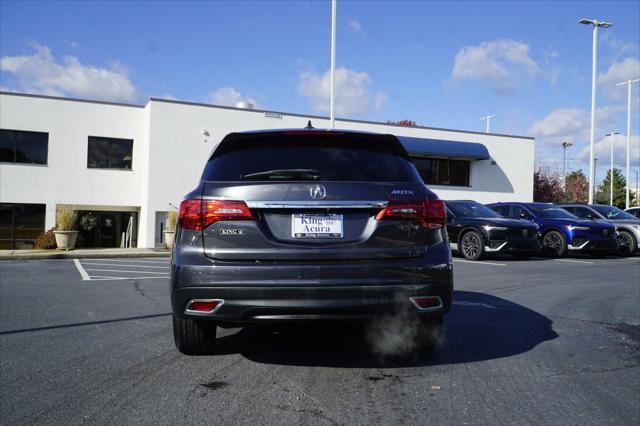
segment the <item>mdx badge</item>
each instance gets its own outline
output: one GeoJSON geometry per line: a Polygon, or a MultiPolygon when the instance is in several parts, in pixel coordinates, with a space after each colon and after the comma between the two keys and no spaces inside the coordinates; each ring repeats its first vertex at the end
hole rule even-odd
{"type": "Polygon", "coordinates": [[[393,195],[414,195],[415,193],[415,191],[406,189],[395,189],[391,191],[392,196],[393,195]]]}
{"type": "Polygon", "coordinates": [[[326,196],[326,190],[324,186],[322,185],[315,185],[310,188],[310,194],[311,198],[318,200],[324,199],[326,196]]]}

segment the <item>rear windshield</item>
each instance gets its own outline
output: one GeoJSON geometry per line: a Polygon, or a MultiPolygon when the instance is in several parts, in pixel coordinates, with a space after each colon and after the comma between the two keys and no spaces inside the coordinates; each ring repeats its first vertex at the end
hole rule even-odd
{"type": "Polygon", "coordinates": [[[269,135],[249,135],[245,138],[236,136],[233,140],[223,141],[214,153],[205,168],[203,179],[208,181],[273,180],[361,181],[392,182],[420,182],[420,177],[398,141],[393,136],[375,135],[328,134],[290,135],[277,133],[269,135]]]}

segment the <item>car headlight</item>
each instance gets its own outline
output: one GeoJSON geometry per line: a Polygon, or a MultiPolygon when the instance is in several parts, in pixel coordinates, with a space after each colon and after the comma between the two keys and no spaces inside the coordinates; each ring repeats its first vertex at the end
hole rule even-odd
{"type": "Polygon", "coordinates": [[[586,231],[590,229],[590,227],[578,226],[569,225],[565,227],[570,231],[572,231],[579,230],[586,231]]]}
{"type": "Polygon", "coordinates": [[[486,230],[485,231],[489,232],[493,230],[501,231],[505,231],[509,228],[505,227],[495,226],[486,225],[482,227],[486,230]]]}

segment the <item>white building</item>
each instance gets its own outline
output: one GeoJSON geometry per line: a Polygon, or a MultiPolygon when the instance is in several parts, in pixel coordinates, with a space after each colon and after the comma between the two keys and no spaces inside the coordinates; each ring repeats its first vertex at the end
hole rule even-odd
{"type": "MultiPolygon", "coordinates": [[[[69,205],[79,211],[79,218],[91,213],[85,221],[80,244],[86,246],[119,246],[122,235],[132,217],[134,246],[152,247],[162,245],[161,232],[167,211],[178,205],[183,195],[195,187],[211,151],[226,134],[236,131],[276,128],[303,128],[310,119],[315,128],[327,128],[329,118],[296,114],[209,105],[152,98],[143,106],[0,92],[0,248],[31,248],[34,235],[54,226],[56,209],[62,205],[69,205]]],[[[408,139],[402,139],[428,185],[443,199],[473,199],[483,203],[502,201],[531,201],[533,195],[534,139],[526,137],[420,127],[406,127],[374,122],[337,119],[336,128],[394,134],[408,139]]]]}

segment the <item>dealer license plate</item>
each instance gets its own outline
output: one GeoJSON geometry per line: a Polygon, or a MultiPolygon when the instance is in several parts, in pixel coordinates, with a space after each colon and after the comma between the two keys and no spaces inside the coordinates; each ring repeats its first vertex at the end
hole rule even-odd
{"type": "Polygon", "coordinates": [[[305,238],[309,239],[320,238],[343,238],[343,218],[342,214],[292,214],[292,236],[295,238],[305,238]]]}

